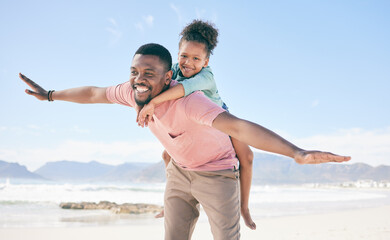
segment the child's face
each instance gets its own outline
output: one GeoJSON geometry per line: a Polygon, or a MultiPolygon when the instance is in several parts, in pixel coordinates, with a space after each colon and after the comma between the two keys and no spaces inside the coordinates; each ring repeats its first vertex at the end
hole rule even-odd
{"type": "Polygon", "coordinates": [[[201,71],[203,67],[207,67],[209,59],[207,56],[207,53],[204,44],[193,41],[183,41],[180,46],[178,57],[178,61],[179,67],[184,77],[188,78],[193,76],[201,71]]]}

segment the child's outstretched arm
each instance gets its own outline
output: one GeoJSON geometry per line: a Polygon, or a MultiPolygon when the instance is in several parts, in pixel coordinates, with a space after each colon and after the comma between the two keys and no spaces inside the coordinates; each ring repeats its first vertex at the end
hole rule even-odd
{"type": "Polygon", "coordinates": [[[215,82],[210,67],[202,69],[199,73],[189,78],[182,81],[178,84],[161,93],[155,97],[138,112],[137,113],[137,119],[138,125],[143,127],[148,125],[148,121],[152,121],[152,117],[154,113],[154,110],[157,105],[162,103],[166,101],[178,99],[188,95],[195,91],[207,90],[215,87],[215,82]]]}
{"type": "Polygon", "coordinates": [[[328,152],[316,151],[307,151],[300,148],[273,132],[255,123],[238,118],[226,112],[223,112],[214,119],[212,126],[217,129],[241,141],[258,149],[279,154],[293,158],[298,164],[316,164],[330,162],[341,162],[348,161],[352,158],[345,156],[340,156],[328,152]]]}

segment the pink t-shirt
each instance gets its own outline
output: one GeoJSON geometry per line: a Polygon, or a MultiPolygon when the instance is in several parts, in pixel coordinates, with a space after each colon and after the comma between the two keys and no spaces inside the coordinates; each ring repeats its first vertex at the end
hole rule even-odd
{"type": "MultiPolygon", "coordinates": [[[[202,92],[195,92],[185,97],[175,100],[167,101],[157,106],[153,117],[154,121],[149,123],[149,128],[162,144],[170,155],[179,166],[188,170],[199,171],[215,171],[219,170],[230,169],[237,166],[238,160],[229,136],[211,127],[214,119],[225,110],[220,107],[204,96],[202,92]]],[[[136,104],[130,82],[125,83],[110,87],[106,90],[107,99],[112,102],[132,107],[136,104]]],[[[176,81],[171,81],[173,85],[176,81]]]]}

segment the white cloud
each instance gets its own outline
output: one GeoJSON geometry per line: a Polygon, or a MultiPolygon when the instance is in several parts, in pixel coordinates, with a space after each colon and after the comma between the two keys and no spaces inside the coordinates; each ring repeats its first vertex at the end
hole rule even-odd
{"type": "Polygon", "coordinates": [[[199,19],[203,18],[204,14],[205,16],[206,10],[204,9],[196,9],[196,15],[197,19],[199,19]]]}
{"type": "Polygon", "coordinates": [[[216,23],[218,21],[218,17],[217,13],[213,13],[211,19],[213,23],[216,23]]]}
{"type": "Polygon", "coordinates": [[[174,12],[176,14],[178,22],[180,26],[190,23],[194,18],[197,19],[205,19],[209,20],[213,23],[216,23],[218,18],[218,16],[216,12],[209,13],[207,8],[203,8],[201,9],[197,8],[195,9],[195,13],[190,14],[196,16],[194,17],[188,18],[188,16],[184,15],[183,16],[183,12],[180,8],[180,7],[172,3],[171,2],[170,7],[174,12]]]}
{"type": "Polygon", "coordinates": [[[358,128],[346,129],[340,130],[334,133],[323,135],[318,135],[292,140],[295,144],[306,149],[315,149],[327,151],[342,155],[349,155],[353,157],[351,163],[358,162],[364,162],[376,166],[382,164],[390,165],[390,126],[384,129],[372,130],[366,130],[358,128]]]}
{"type": "Polygon", "coordinates": [[[115,19],[113,18],[109,18],[107,19],[110,24],[110,26],[106,28],[106,32],[107,30],[110,34],[109,43],[111,46],[116,44],[121,38],[122,36],[122,32],[118,29],[118,25],[115,19]]]}
{"type": "Polygon", "coordinates": [[[89,134],[90,132],[90,130],[88,129],[84,129],[79,127],[79,126],[76,125],[74,126],[70,129],[68,131],[74,132],[76,133],[80,133],[89,134]]]}
{"type": "Polygon", "coordinates": [[[108,18],[107,20],[114,26],[115,26],[116,28],[117,24],[116,20],[112,18],[108,18]]]}
{"type": "MultiPolygon", "coordinates": [[[[152,141],[135,142],[122,141],[112,142],[90,141],[66,141],[54,146],[48,147],[31,147],[27,146],[11,147],[0,146],[0,159],[10,162],[17,162],[28,167],[30,170],[34,170],[41,166],[46,162],[52,161],[67,160],[86,162],[93,160],[109,164],[120,164],[124,162],[155,162],[160,161],[163,147],[156,139],[152,141]]],[[[352,156],[351,163],[364,162],[374,166],[377,166],[381,164],[390,165],[390,127],[374,130],[368,130],[356,128],[339,130],[339,131],[327,134],[310,136],[303,138],[294,138],[283,132],[281,135],[291,141],[298,146],[310,150],[319,150],[328,151],[342,155],[348,155],[352,156]]],[[[4,128],[5,127],[0,127],[0,131],[4,128]]]]}
{"type": "Polygon", "coordinates": [[[28,124],[27,127],[34,130],[40,130],[41,128],[42,127],[32,124],[28,124]]]}
{"type": "Polygon", "coordinates": [[[149,16],[143,17],[144,21],[145,22],[147,26],[151,27],[153,26],[154,18],[152,15],[147,15],[149,16]]]}
{"type": "Polygon", "coordinates": [[[25,126],[0,126],[0,131],[2,131],[6,133],[7,134],[15,136],[41,136],[42,134],[53,133],[78,133],[89,134],[91,130],[83,128],[82,128],[77,125],[71,126],[68,128],[60,128],[54,129],[47,127],[49,126],[41,125],[29,124],[25,126]]]}
{"type": "Polygon", "coordinates": [[[139,31],[144,31],[144,28],[142,23],[135,23],[134,25],[136,29],[141,30],[139,31]]]}
{"type": "Polygon", "coordinates": [[[152,28],[154,23],[154,17],[152,15],[142,16],[143,21],[135,23],[134,25],[136,29],[142,32],[146,29],[144,28],[147,27],[152,28]]]}
{"type": "Polygon", "coordinates": [[[181,25],[183,22],[183,18],[180,10],[175,4],[171,3],[170,6],[171,8],[175,13],[178,19],[179,24],[181,25]]]}
{"type": "Polygon", "coordinates": [[[54,147],[50,147],[30,148],[25,146],[23,147],[16,147],[12,149],[8,148],[0,148],[0,159],[10,162],[17,162],[28,167],[31,170],[35,170],[47,162],[66,160],[84,162],[95,160],[103,163],[115,165],[127,162],[157,162],[161,160],[161,154],[164,148],[156,139],[155,141],[133,142],[110,142],[76,141],[66,141],[54,147]]]}
{"type": "Polygon", "coordinates": [[[218,16],[216,12],[211,13],[207,14],[207,9],[198,9],[198,7],[195,11],[196,18],[199,19],[209,19],[210,22],[215,23],[217,22],[218,18],[218,16]]]}
{"type": "Polygon", "coordinates": [[[311,103],[311,107],[314,108],[318,106],[319,104],[319,100],[317,99],[315,100],[311,103]]]}

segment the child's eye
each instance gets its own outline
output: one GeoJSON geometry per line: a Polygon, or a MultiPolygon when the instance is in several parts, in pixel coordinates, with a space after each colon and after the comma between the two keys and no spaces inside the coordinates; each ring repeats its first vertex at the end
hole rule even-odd
{"type": "Polygon", "coordinates": [[[188,56],[184,55],[179,56],[182,58],[186,58],[188,56]]]}
{"type": "Polygon", "coordinates": [[[201,60],[199,58],[195,57],[194,60],[199,61],[197,60],[201,60]]]}

